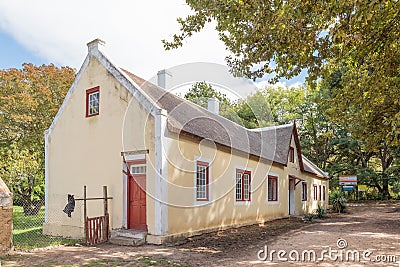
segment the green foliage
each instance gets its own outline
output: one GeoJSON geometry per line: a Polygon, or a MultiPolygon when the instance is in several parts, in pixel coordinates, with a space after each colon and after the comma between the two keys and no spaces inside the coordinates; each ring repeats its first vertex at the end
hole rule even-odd
{"type": "Polygon", "coordinates": [[[51,64],[49,65],[36,66],[32,64],[23,64],[23,68],[19,70],[17,69],[0,70],[0,105],[1,109],[0,118],[0,146],[8,146],[14,143],[18,143],[20,147],[26,147],[32,149],[39,150],[43,148],[44,141],[43,134],[45,130],[49,127],[51,122],[59,108],[75,76],[74,70],[68,67],[63,67],[59,68],[51,64]]]}
{"type": "MultiPolygon", "coordinates": [[[[310,142],[305,144],[305,153],[320,166],[327,168],[335,162],[329,158],[341,146],[347,147],[333,171],[340,173],[340,169],[352,169],[353,174],[359,166],[381,172],[380,177],[374,180],[373,184],[389,198],[389,186],[394,178],[392,173],[388,170],[399,155],[398,150],[400,143],[400,2],[391,0],[375,1],[349,1],[345,0],[317,2],[308,0],[300,1],[226,0],[222,1],[202,0],[185,0],[194,12],[185,19],[178,19],[181,28],[171,41],[163,41],[165,49],[174,49],[183,45],[183,40],[204,28],[205,24],[215,20],[217,30],[229,53],[226,59],[234,74],[255,79],[269,73],[274,75],[273,82],[283,77],[290,79],[299,74],[303,69],[307,69],[309,85],[317,91],[314,100],[320,101],[306,103],[304,113],[307,117],[302,135],[310,142]]],[[[248,109],[244,108],[242,115],[249,123],[248,127],[257,127],[248,109]]],[[[271,104],[273,118],[284,123],[285,119],[273,110],[279,103],[271,104]]],[[[286,111],[290,112],[289,108],[285,107],[286,111]]]]}
{"type": "Polygon", "coordinates": [[[48,237],[43,235],[42,231],[44,220],[44,207],[41,208],[37,214],[38,215],[30,216],[25,215],[22,207],[18,206],[13,206],[13,244],[17,250],[26,250],[31,249],[51,246],[63,244],[74,244],[81,241],[78,240],[62,238],[54,237],[48,237]]]}
{"type": "Polygon", "coordinates": [[[346,204],[346,199],[343,194],[340,190],[335,190],[333,191],[332,191],[330,196],[329,198],[329,202],[330,200],[334,212],[342,213],[345,212],[346,208],[345,202],[346,204]]]}
{"type": "Polygon", "coordinates": [[[210,85],[205,82],[196,82],[184,96],[184,98],[206,109],[208,105],[208,99],[213,97],[219,100],[220,104],[219,114],[224,117],[239,124],[243,123],[241,120],[236,114],[236,108],[235,104],[230,101],[226,96],[226,95],[221,93],[216,90],[210,85]]]}
{"type": "Polygon", "coordinates": [[[324,217],[326,213],[325,209],[320,205],[319,204],[315,212],[316,217],[320,219],[324,217]]]}
{"type": "Polygon", "coordinates": [[[44,195],[44,132],[50,125],[75,77],[74,70],[68,67],[58,68],[52,64],[48,65],[36,66],[32,64],[24,64],[21,70],[16,69],[0,70],[0,174],[12,191],[17,204],[23,205],[27,214],[36,214],[43,203],[44,195]]]}
{"type": "Polygon", "coordinates": [[[5,182],[7,183],[14,195],[14,202],[24,207],[24,211],[26,215],[38,214],[37,213],[44,202],[44,171],[43,152],[30,151],[27,149],[19,149],[16,145],[12,145],[9,149],[1,151],[2,167],[0,170],[0,175],[5,182]]]}
{"type": "Polygon", "coordinates": [[[313,222],[314,220],[315,218],[316,220],[316,214],[312,213],[306,213],[305,215],[304,213],[303,220],[306,222],[313,222]]]}
{"type": "Polygon", "coordinates": [[[249,129],[258,128],[274,125],[273,120],[269,102],[268,99],[263,91],[258,91],[253,94],[248,96],[245,101],[241,100],[238,101],[236,110],[237,114],[242,120],[245,127],[249,129]]]}

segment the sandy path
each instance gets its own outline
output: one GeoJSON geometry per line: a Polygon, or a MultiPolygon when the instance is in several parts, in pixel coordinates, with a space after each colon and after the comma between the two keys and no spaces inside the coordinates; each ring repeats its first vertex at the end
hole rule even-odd
{"type": "MultiPolygon", "coordinates": [[[[194,238],[184,244],[176,246],[156,246],[148,245],[140,247],[122,247],[106,244],[95,247],[60,247],[47,250],[26,253],[18,253],[3,262],[3,266],[55,266],[69,265],[79,266],[90,261],[105,259],[125,259],[124,266],[134,266],[137,258],[143,256],[150,256],[157,259],[170,259],[196,266],[331,266],[400,266],[400,202],[370,203],[349,207],[349,213],[337,216],[332,216],[311,224],[307,224],[295,219],[285,219],[273,221],[263,226],[256,225],[209,234],[194,238]],[[324,261],[293,261],[286,262],[278,259],[277,254],[273,255],[273,260],[259,261],[257,255],[259,250],[263,249],[267,245],[270,254],[271,250],[284,250],[287,254],[291,251],[298,251],[300,260],[303,250],[315,250],[316,258],[320,258],[322,249],[343,251],[343,260],[331,260],[326,252],[324,261]],[[357,250],[360,256],[360,261],[354,262],[351,253],[349,257],[350,262],[346,262],[346,251],[357,250]],[[338,249],[337,242],[339,238],[347,241],[347,248],[338,249]],[[365,261],[362,257],[363,253],[368,256],[365,261]],[[379,259],[386,262],[376,263],[379,259]],[[396,254],[396,258],[390,257],[396,254]]],[[[296,252],[291,252],[292,259],[296,258],[296,252]]],[[[330,256],[335,258],[335,252],[330,256]]],[[[281,256],[288,258],[288,254],[281,256]]]]}

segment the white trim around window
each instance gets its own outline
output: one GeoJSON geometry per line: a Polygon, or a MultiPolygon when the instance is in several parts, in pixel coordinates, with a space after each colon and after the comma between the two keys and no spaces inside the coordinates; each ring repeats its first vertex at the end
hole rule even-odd
{"type": "Polygon", "coordinates": [[[280,178],[278,174],[269,172],[271,173],[267,173],[266,178],[266,203],[269,204],[279,204],[280,202],[280,194],[279,196],[280,188],[280,178]],[[268,187],[268,177],[271,176],[277,177],[277,191],[276,193],[277,197],[277,201],[271,201],[269,200],[268,187]]]}
{"type": "MultiPolygon", "coordinates": [[[[253,172],[251,168],[240,166],[236,166],[234,167],[233,178],[233,187],[234,201],[234,205],[237,206],[247,205],[251,205],[252,201],[252,197],[253,191],[252,193],[253,187],[252,188],[253,176],[253,172]],[[247,198],[250,200],[237,200],[236,193],[237,195],[236,188],[236,184],[238,171],[249,173],[250,173],[249,179],[250,179],[248,195],[246,195],[245,196],[245,192],[240,192],[242,193],[244,197],[247,196],[247,198]]],[[[244,184],[242,188],[244,188],[245,185],[244,184]]],[[[244,180],[243,178],[242,181],[244,180]]]]}
{"type": "Polygon", "coordinates": [[[212,160],[196,156],[194,157],[193,172],[193,188],[194,202],[194,206],[203,206],[210,205],[212,202],[212,160]],[[208,179],[208,183],[206,186],[206,190],[207,190],[206,194],[207,198],[203,200],[204,199],[198,199],[197,196],[197,162],[206,163],[208,164],[208,170],[207,175],[208,173],[207,181],[208,179]]]}

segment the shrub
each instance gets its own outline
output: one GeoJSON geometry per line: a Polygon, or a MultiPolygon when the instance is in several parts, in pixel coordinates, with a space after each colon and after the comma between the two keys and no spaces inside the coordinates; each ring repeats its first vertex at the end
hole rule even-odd
{"type": "Polygon", "coordinates": [[[324,217],[326,212],[324,208],[322,206],[318,205],[318,208],[316,210],[316,217],[320,219],[324,217]]]}
{"type": "Polygon", "coordinates": [[[345,212],[346,206],[345,204],[346,200],[343,193],[339,190],[334,190],[336,191],[333,191],[330,197],[331,202],[333,211],[336,212],[340,213],[345,212]]]}
{"type": "Polygon", "coordinates": [[[316,218],[316,214],[312,213],[306,213],[305,215],[304,213],[303,220],[306,222],[311,222],[316,218]]]}

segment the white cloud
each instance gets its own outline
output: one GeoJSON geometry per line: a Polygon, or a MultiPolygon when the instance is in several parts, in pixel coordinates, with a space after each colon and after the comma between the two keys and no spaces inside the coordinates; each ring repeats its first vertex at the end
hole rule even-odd
{"type": "Polygon", "coordinates": [[[116,0],[112,1],[90,0],[80,1],[76,0],[64,1],[42,0],[29,1],[21,0],[0,1],[0,28],[10,34],[29,50],[49,61],[58,64],[79,68],[87,52],[86,43],[97,37],[106,41],[105,53],[116,63],[145,78],[152,77],[158,70],[192,62],[211,62],[225,64],[224,59],[227,53],[222,42],[218,40],[217,32],[210,26],[204,31],[188,39],[183,47],[172,51],[164,51],[161,39],[168,39],[178,31],[177,17],[184,17],[191,12],[184,0],[161,1],[157,0],[138,1],[116,0]]]}

